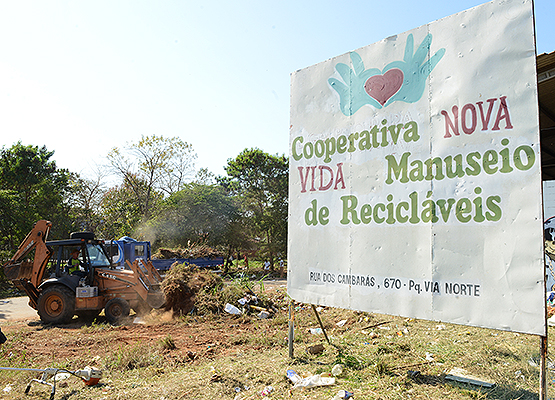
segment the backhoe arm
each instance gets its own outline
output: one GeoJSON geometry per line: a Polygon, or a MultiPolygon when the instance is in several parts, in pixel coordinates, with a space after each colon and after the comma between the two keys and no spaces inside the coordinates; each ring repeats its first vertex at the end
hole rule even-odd
{"type": "Polygon", "coordinates": [[[25,290],[33,303],[36,289],[42,280],[46,265],[51,254],[51,250],[46,245],[46,240],[52,225],[51,221],[40,220],[34,224],[33,228],[25,238],[12,258],[4,266],[5,276],[17,286],[25,290]],[[33,249],[35,250],[34,259],[32,263],[27,262],[25,259],[33,249]]]}

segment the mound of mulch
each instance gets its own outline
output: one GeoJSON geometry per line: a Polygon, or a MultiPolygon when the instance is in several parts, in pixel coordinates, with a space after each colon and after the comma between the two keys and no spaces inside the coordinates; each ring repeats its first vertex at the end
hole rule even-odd
{"type": "Polygon", "coordinates": [[[216,292],[214,289],[221,287],[223,282],[219,276],[208,270],[202,270],[193,265],[174,263],[162,282],[162,286],[166,299],[166,310],[173,312],[174,316],[184,315],[191,312],[196,308],[195,303],[199,293],[216,292]]]}

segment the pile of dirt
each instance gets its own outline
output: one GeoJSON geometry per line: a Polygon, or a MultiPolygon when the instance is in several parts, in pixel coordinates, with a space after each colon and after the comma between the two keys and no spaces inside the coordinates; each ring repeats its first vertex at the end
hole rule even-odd
{"type": "Polygon", "coordinates": [[[174,263],[166,275],[162,284],[162,288],[166,298],[166,310],[171,311],[176,316],[187,314],[197,308],[196,303],[197,296],[202,292],[216,292],[222,287],[223,283],[221,277],[208,270],[202,270],[193,265],[174,263]]]}
{"type": "Polygon", "coordinates": [[[211,247],[204,244],[195,244],[183,249],[174,249],[162,248],[158,249],[156,253],[152,255],[153,259],[196,258],[214,258],[223,256],[221,252],[211,247]]]}

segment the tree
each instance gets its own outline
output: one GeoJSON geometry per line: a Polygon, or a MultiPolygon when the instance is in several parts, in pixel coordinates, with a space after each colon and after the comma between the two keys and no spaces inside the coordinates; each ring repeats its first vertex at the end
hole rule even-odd
{"type": "Polygon", "coordinates": [[[50,159],[55,152],[47,150],[45,146],[40,147],[29,145],[25,146],[20,141],[9,148],[3,147],[0,151],[0,211],[3,222],[0,226],[0,240],[4,248],[15,249],[31,228],[34,222],[40,219],[47,219],[53,222],[52,237],[66,237],[73,227],[69,214],[69,206],[68,199],[70,191],[69,184],[69,172],[64,169],[58,169],[55,162],[50,159]]]}
{"type": "Polygon", "coordinates": [[[287,245],[288,185],[288,160],[285,156],[273,155],[268,154],[259,149],[244,149],[235,159],[229,159],[225,170],[228,176],[218,178],[219,182],[241,198],[242,204],[243,216],[250,225],[253,232],[273,267],[274,259],[278,254],[285,254],[287,245]]]}
{"type": "Polygon", "coordinates": [[[111,188],[104,193],[100,205],[100,222],[96,230],[97,236],[107,239],[119,238],[123,236],[129,236],[133,235],[140,224],[142,219],[142,211],[136,200],[136,190],[145,191],[146,182],[141,185],[141,180],[136,180],[134,189],[129,186],[127,181],[120,185],[111,188]]]}
{"type": "Polygon", "coordinates": [[[207,185],[212,185],[216,183],[216,178],[214,174],[207,169],[205,168],[201,168],[197,173],[194,179],[194,182],[198,184],[207,185]]]}
{"type": "Polygon", "coordinates": [[[22,211],[18,206],[18,197],[16,191],[8,190],[0,190],[0,232],[1,248],[8,251],[8,255],[22,239],[21,223],[23,220],[22,211]]]}
{"type": "Polygon", "coordinates": [[[156,206],[157,191],[170,195],[180,189],[194,173],[194,161],[196,157],[191,146],[177,137],[169,138],[154,135],[150,136],[143,136],[138,143],[131,143],[125,149],[113,148],[108,155],[108,159],[113,169],[122,180],[123,184],[130,190],[139,208],[142,219],[146,221],[151,215],[156,206]]]}
{"type": "Polygon", "coordinates": [[[72,218],[77,226],[79,226],[79,230],[95,232],[102,223],[101,212],[101,205],[107,190],[104,179],[107,172],[100,170],[96,170],[96,176],[92,178],[87,178],[72,174],[70,179],[71,197],[70,195],[71,212],[72,218]]]}
{"type": "Polygon", "coordinates": [[[156,237],[156,245],[173,246],[187,246],[189,242],[203,243],[213,246],[226,245],[232,240],[231,229],[239,217],[239,209],[235,200],[229,196],[223,187],[216,185],[206,185],[194,183],[190,183],[180,191],[173,194],[165,200],[159,213],[149,223],[147,228],[151,236],[156,237]]]}

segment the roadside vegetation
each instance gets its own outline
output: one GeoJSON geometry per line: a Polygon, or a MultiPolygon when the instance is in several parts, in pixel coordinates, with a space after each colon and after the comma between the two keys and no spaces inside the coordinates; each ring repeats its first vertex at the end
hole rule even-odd
{"type": "MultiPolygon", "coordinates": [[[[319,326],[311,306],[293,303],[295,324],[294,359],[289,359],[287,338],[289,298],[280,286],[269,289],[258,285],[253,288],[259,298],[271,303],[278,309],[270,318],[260,319],[256,313],[233,315],[220,311],[195,312],[175,318],[169,313],[153,312],[140,323],[111,326],[100,316],[94,323],[84,324],[77,321],[65,327],[48,327],[34,321],[29,323],[13,322],[2,326],[9,340],[0,350],[0,367],[81,369],[88,365],[103,370],[103,377],[98,385],[89,387],[74,377],[58,381],[55,399],[258,399],[265,388],[272,387],[269,398],[282,399],[332,399],[340,388],[354,393],[356,399],[537,399],[539,382],[539,339],[535,336],[323,307],[318,311],[331,344],[316,330],[319,326]],[[328,377],[336,363],[344,366],[334,385],[292,390],[293,383],[286,377],[286,371],[292,369],[302,376],[321,374],[328,377]],[[496,384],[489,388],[446,380],[446,375],[455,367],[462,368],[469,374],[496,384]],[[323,345],[323,351],[311,354],[316,345],[323,345]]],[[[4,399],[20,399],[30,379],[40,377],[39,373],[2,371],[0,375],[0,387],[4,399]]],[[[48,399],[50,388],[34,383],[27,399],[48,399]]],[[[230,284],[238,297],[245,293],[244,283],[238,280],[230,284]]]]}

